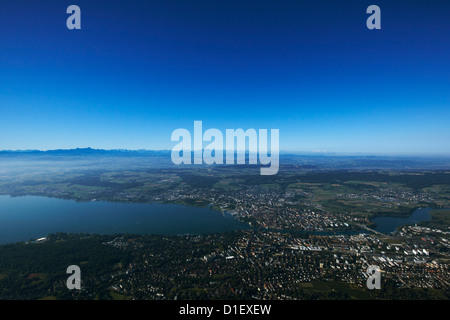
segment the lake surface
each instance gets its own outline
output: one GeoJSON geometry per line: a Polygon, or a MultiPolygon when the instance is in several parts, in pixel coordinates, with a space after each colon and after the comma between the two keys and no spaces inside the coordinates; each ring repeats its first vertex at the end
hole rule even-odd
{"type": "Polygon", "coordinates": [[[0,195],[0,244],[23,241],[39,238],[55,232],[112,234],[118,233],[153,234],[165,234],[169,235],[214,233],[228,231],[249,229],[248,225],[220,212],[205,208],[193,207],[171,204],[146,204],[103,202],[81,202],[36,196],[14,197],[0,195]]]}
{"type": "Polygon", "coordinates": [[[406,225],[410,225],[424,221],[430,220],[431,216],[429,213],[432,209],[428,208],[419,208],[414,210],[412,214],[408,217],[378,217],[370,220],[376,224],[375,230],[382,233],[387,234],[393,232],[400,226],[406,225]]]}

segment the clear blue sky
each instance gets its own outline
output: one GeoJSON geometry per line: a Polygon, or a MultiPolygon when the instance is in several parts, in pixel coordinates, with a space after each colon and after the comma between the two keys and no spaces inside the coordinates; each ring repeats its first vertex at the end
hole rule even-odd
{"type": "Polygon", "coordinates": [[[175,143],[170,141],[171,132],[179,127],[193,130],[193,120],[202,120],[204,128],[263,128],[280,130],[280,148],[284,150],[356,153],[404,153],[423,154],[450,153],[450,2],[446,0],[416,1],[354,0],[328,1],[166,0],[131,1],[93,0],[3,0],[0,5],[0,149],[49,149],[85,147],[109,149],[170,149],[175,143]],[[382,29],[371,31],[366,28],[366,8],[372,4],[380,5],[382,13],[382,29]],[[82,30],[68,30],[66,8],[72,4],[80,6],[82,13],[82,30]]]}

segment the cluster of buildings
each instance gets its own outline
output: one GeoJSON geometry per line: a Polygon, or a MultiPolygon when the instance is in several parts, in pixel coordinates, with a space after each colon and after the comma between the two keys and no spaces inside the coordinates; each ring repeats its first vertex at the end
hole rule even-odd
{"type": "Polygon", "coordinates": [[[105,245],[118,245],[126,242],[124,249],[134,253],[133,272],[125,272],[119,277],[114,278],[111,288],[120,293],[138,299],[231,298],[290,299],[302,298],[298,292],[319,283],[341,283],[366,291],[367,268],[372,265],[378,266],[381,272],[384,284],[387,280],[398,288],[422,288],[444,290],[450,289],[450,268],[445,259],[449,258],[443,246],[426,241],[419,242],[409,237],[381,237],[377,235],[366,234],[321,236],[317,235],[297,236],[289,233],[275,232],[242,231],[224,235],[185,236],[176,238],[165,237],[155,242],[147,240],[145,236],[140,236],[129,242],[120,239],[105,245]]]}

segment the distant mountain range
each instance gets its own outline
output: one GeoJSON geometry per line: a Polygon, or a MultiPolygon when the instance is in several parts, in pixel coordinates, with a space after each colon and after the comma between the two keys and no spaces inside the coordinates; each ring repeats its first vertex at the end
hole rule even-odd
{"type": "MultiPolygon", "coordinates": [[[[88,148],[63,149],[45,150],[0,150],[0,155],[14,154],[33,155],[75,155],[79,156],[88,155],[113,155],[122,156],[131,155],[135,156],[142,155],[151,156],[149,155],[163,156],[170,155],[171,150],[155,150],[141,149],[137,150],[121,149],[112,149],[108,150],[102,149],[96,149],[88,147],[88,148]]],[[[337,158],[348,158],[374,160],[380,160],[417,159],[450,159],[450,154],[446,155],[377,155],[355,154],[345,154],[322,152],[302,152],[282,151],[279,153],[285,157],[337,158]]]]}
{"type": "Polygon", "coordinates": [[[64,149],[48,150],[44,151],[40,150],[6,150],[0,151],[0,155],[44,155],[81,156],[95,155],[114,156],[137,156],[141,155],[150,156],[163,156],[170,155],[170,150],[132,150],[120,149],[110,150],[87,148],[77,148],[75,149],[64,149]]]}

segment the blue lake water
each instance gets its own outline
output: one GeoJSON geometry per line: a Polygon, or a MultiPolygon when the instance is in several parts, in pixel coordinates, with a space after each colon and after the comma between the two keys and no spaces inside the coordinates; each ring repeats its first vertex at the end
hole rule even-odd
{"type": "Polygon", "coordinates": [[[412,214],[408,217],[378,217],[370,220],[376,224],[375,230],[382,233],[387,234],[392,232],[396,230],[400,226],[406,225],[410,225],[424,221],[428,221],[432,216],[428,213],[433,209],[427,208],[419,208],[414,210],[412,214]]]}
{"type": "MultiPolygon", "coordinates": [[[[248,225],[240,222],[228,215],[206,208],[193,207],[171,204],[149,204],[102,202],[81,202],[36,196],[12,197],[0,195],[0,244],[22,241],[39,238],[55,232],[112,234],[116,233],[159,234],[175,235],[182,234],[201,234],[250,229],[248,225]]],[[[429,220],[431,217],[429,208],[418,208],[408,217],[379,217],[372,220],[376,225],[375,230],[386,234],[395,231],[397,227],[429,220]]]]}
{"type": "Polygon", "coordinates": [[[101,202],[77,202],[70,200],[64,200],[52,198],[31,196],[19,197],[0,196],[0,244],[22,241],[43,237],[51,233],[61,232],[74,233],[92,233],[105,234],[124,233],[147,234],[165,234],[169,235],[186,234],[202,234],[249,229],[248,225],[240,222],[233,218],[211,209],[170,204],[148,204],[101,202]]]}

